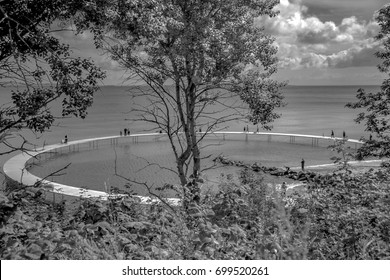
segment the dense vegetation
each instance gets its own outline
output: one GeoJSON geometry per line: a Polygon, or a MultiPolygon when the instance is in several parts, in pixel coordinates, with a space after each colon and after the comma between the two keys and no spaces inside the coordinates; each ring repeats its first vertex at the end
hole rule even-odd
{"type": "Polygon", "coordinates": [[[163,203],[148,205],[139,204],[135,198],[114,199],[107,202],[88,200],[80,200],[71,207],[65,207],[64,203],[53,204],[44,199],[44,192],[40,187],[26,188],[0,196],[1,227],[0,232],[0,259],[7,259],[386,259],[390,258],[390,214],[389,167],[384,166],[376,171],[372,170],[354,175],[348,170],[338,171],[309,184],[305,191],[288,191],[287,198],[273,187],[267,186],[259,173],[243,169],[237,182],[229,175],[220,183],[219,192],[189,196],[183,206],[171,207],[163,203]]]}

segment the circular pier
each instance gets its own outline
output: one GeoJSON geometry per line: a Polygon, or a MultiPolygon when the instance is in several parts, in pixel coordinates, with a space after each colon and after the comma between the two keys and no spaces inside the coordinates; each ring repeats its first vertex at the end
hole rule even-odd
{"type": "MultiPolygon", "coordinates": [[[[29,152],[24,152],[13,157],[6,162],[3,167],[4,173],[7,178],[26,186],[32,186],[38,183],[44,186],[46,190],[55,193],[77,197],[86,198],[98,198],[106,200],[113,195],[103,191],[99,191],[90,189],[71,186],[47,180],[34,175],[29,172],[26,167],[27,163],[37,158],[37,156],[44,156],[53,153],[59,153],[76,152],[85,147],[89,149],[98,149],[101,144],[108,143],[112,145],[116,145],[125,139],[130,138],[132,143],[136,143],[145,138],[157,141],[167,135],[164,133],[146,133],[144,134],[135,134],[124,136],[113,136],[85,139],[46,146],[29,152]]],[[[234,135],[242,140],[247,140],[254,137],[262,137],[269,142],[276,140],[279,138],[283,139],[282,141],[292,144],[299,144],[310,145],[317,148],[321,145],[328,145],[336,140],[342,140],[342,138],[337,138],[325,136],[263,132],[243,132],[219,131],[217,132],[210,132],[205,136],[217,136],[223,140],[234,135]]],[[[356,149],[364,143],[360,141],[352,139],[346,139],[346,142],[353,146],[350,147],[356,149]]],[[[151,200],[151,198],[144,196],[138,196],[143,203],[151,200]]],[[[168,201],[173,204],[177,204],[180,200],[172,198],[168,201]]],[[[198,132],[199,135],[203,135],[206,133],[198,132]]]]}

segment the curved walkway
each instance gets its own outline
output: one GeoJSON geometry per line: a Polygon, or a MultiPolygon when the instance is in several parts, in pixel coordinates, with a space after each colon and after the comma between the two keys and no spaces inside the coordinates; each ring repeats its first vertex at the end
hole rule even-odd
{"type": "MultiPolygon", "coordinates": [[[[62,148],[90,142],[131,137],[135,139],[139,137],[164,135],[166,133],[149,133],[145,134],[135,134],[127,136],[113,136],[85,139],[68,142],[67,144],[56,144],[43,147],[30,152],[24,152],[13,157],[4,164],[3,169],[6,177],[23,185],[28,186],[32,186],[38,182],[39,182],[49,191],[56,193],[78,197],[85,198],[98,198],[106,200],[110,197],[118,195],[112,195],[105,192],[75,187],[62,184],[46,180],[29,173],[26,168],[26,164],[30,159],[35,157],[40,154],[62,148]]],[[[324,136],[293,134],[278,133],[256,132],[242,132],[220,131],[218,132],[212,132],[208,134],[220,134],[224,136],[231,134],[256,135],[279,136],[290,136],[290,142],[295,143],[295,137],[302,138],[312,138],[312,143],[318,143],[318,139],[333,140],[337,139],[340,140],[343,138],[333,138],[324,136]]],[[[148,197],[138,196],[142,202],[149,202],[155,200],[148,197]]],[[[358,144],[364,144],[360,140],[348,139],[347,142],[358,144]]],[[[173,204],[179,203],[179,199],[171,198],[167,200],[173,204]]],[[[301,184],[292,184],[288,187],[294,187],[301,184]]],[[[200,132],[197,134],[205,134],[200,132]]]]}
{"type": "MultiPolygon", "coordinates": [[[[364,161],[349,161],[348,164],[352,166],[378,166],[384,161],[382,160],[366,160],[364,161]]],[[[305,166],[305,169],[321,169],[332,168],[337,166],[337,164],[333,163],[328,163],[330,164],[313,165],[309,166],[305,166]]],[[[291,169],[299,169],[302,167],[293,167],[291,169]]]]}

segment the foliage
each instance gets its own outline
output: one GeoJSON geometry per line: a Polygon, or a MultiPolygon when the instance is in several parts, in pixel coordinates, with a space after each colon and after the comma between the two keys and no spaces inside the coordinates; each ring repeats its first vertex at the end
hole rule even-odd
{"type": "Polygon", "coordinates": [[[278,1],[242,1],[234,0],[190,1],[186,0],[176,1],[110,1],[98,0],[79,5],[76,9],[81,10],[75,22],[80,30],[90,29],[95,35],[96,45],[105,49],[124,69],[128,70],[130,80],[142,81],[149,86],[149,90],[140,87],[139,93],[131,93],[136,97],[141,96],[148,99],[148,104],[141,104],[134,109],[138,114],[137,120],[151,125],[153,131],[157,130],[167,133],[177,162],[177,172],[183,186],[188,182],[188,171],[195,178],[199,177],[201,159],[199,143],[206,134],[196,134],[203,126],[203,132],[212,131],[232,120],[244,117],[244,104],[247,118],[255,124],[260,124],[268,130],[272,121],[279,116],[274,110],[283,105],[280,90],[284,84],[270,79],[277,69],[276,48],[273,44],[274,39],[265,33],[262,27],[254,24],[254,18],[275,15],[274,7],[278,1]]]}
{"type": "Polygon", "coordinates": [[[221,185],[220,191],[215,194],[208,194],[202,197],[201,203],[191,203],[187,208],[177,207],[174,212],[162,204],[142,205],[135,199],[120,199],[107,202],[88,200],[80,201],[80,205],[72,210],[68,207],[54,206],[42,199],[42,193],[39,188],[29,188],[16,192],[12,192],[10,197],[1,196],[0,209],[3,218],[0,231],[1,259],[243,259],[278,258],[277,249],[277,226],[272,222],[274,213],[277,209],[272,201],[272,191],[267,189],[258,176],[242,174],[246,184],[233,183],[228,177],[221,185]]]}
{"type": "Polygon", "coordinates": [[[341,170],[350,171],[351,167],[350,163],[348,162],[357,157],[355,153],[351,152],[349,147],[346,146],[347,140],[348,139],[344,139],[338,140],[340,139],[334,139],[334,144],[329,146],[328,148],[332,151],[337,153],[337,155],[331,157],[330,159],[338,166],[338,170],[341,170]]]}
{"type": "Polygon", "coordinates": [[[7,196],[0,194],[0,259],[7,259],[390,259],[390,194],[389,187],[390,179],[388,168],[355,175],[347,172],[336,172],[310,184],[306,191],[287,190],[287,197],[280,196],[279,190],[265,184],[259,175],[247,169],[243,169],[238,182],[231,175],[223,176],[217,192],[201,194],[198,203],[189,201],[185,206],[168,207],[164,204],[141,205],[136,198],[113,199],[107,202],[92,200],[79,200],[75,205],[51,204],[44,199],[44,191],[37,187],[12,192],[7,196]]]}
{"type": "MultiPolygon", "coordinates": [[[[375,135],[369,140],[365,139],[365,143],[360,151],[363,156],[372,155],[382,157],[390,157],[390,121],[389,117],[390,113],[390,79],[388,78],[383,81],[380,92],[374,93],[368,93],[363,89],[359,89],[357,96],[358,101],[354,103],[348,103],[346,106],[353,109],[362,108],[366,111],[359,113],[355,121],[359,123],[364,122],[367,131],[375,135]]],[[[381,28],[379,34],[375,37],[384,45],[376,54],[377,57],[383,60],[381,64],[378,67],[381,72],[389,74],[390,66],[390,5],[387,5],[380,9],[377,15],[376,20],[381,28]]]]}
{"type": "Polygon", "coordinates": [[[388,173],[371,170],[365,173],[353,176],[347,173],[337,173],[332,175],[337,181],[331,185],[325,180],[310,189],[307,201],[308,205],[307,209],[312,221],[311,234],[314,239],[310,245],[313,251],[313,258],[326,259],[389,259],[390,253],[389,238],[390,234],[389,179],[388,173]]]}
{"type": "Polygon", "coordinates": [[[90,61],[86,59],[72,57],[68,45],[62,43],[53,36],[53,30],[52,26],[55,20],[68,18],[72,15],[67,12],[71,3],[61,0],[25,0],[21,1],[1,1],[0,6],[0,87],[13,86],[9,89],[12,93],[12,105],[0,107],[0,139],[11,151],[18,147],[13,147],[7,140],[15,130],[27,128],[37,132],[42,132],[51,126],[55,118],[50,107],[51,102],[62,97],[62,116],[74,115],[84,118],[88,107],[92,105],[93,93],[98,89],[97,82],[105,76],[103,72],[90,61]]]}

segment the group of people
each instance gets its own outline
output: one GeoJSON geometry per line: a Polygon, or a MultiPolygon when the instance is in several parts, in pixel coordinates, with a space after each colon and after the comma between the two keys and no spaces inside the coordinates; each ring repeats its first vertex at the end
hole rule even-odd
{"type": "MultiPolygon", "coordinates": [[[[331,138],[334,138],[335,136],[333,129],[331,132],[331,138]]],[[[346,133],[347,132],[343,131],[343,136],[344,140],[346,137],[346,133]]]]}
{"type": "Polygon", "coordinates": [[[122,129],[120,132],[120,136],[125,136],[130,135],[130,129],[126,128],[125,128],[122,133],[122,129]]]}

